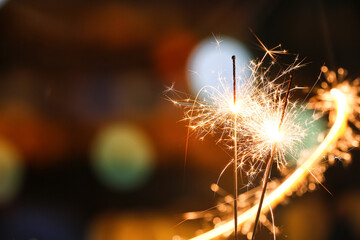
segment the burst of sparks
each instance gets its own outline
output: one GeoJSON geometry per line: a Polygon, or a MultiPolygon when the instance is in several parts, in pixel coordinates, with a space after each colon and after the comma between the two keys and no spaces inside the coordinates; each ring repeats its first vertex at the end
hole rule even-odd
{"type": "Polygon", "coordinates": [[[301,65],[297,60],[286,69],[282,69],[274,79],[268,75],[272,66],[277,62],[275,56],[277,48],[270,50],[266,49],[266,53],[259,62],[251,61],[249,66],[250,76],[243,72],[242,78],[236,79],[234,61],[234,79],[233,84],[227,84],[231,81],[219,76],[218,80],[219,84],[217,87],[211,86],[205,86],[199,91],[194,99],[188,98],[183,101],[175,101],[170,98],[175,104],[182,105],[185,109],[185,118],[189,123],[188,137],[191,130],[196,130],[202,140],[207,134],[221,133],[218,142],[223,142],[229,149],[233,149],[234,155],[233,163],[234,167],[234,215],[235,236],[237,240],[237,197],[238,193],[237,180],[237,168],[241,169],[247,176],[249,186],[261,171],[271,151],[271,162],[276,162],[279,168],[286,164],[285,155],[292,150],[295,145],[301,142],[305,132],[302,125],[295,122],[297,114],[301,112],[301,108],[297,108],[296,104],[288,101],[288,88],[286,96],[285,106],[283,102],[284,82],[278,84],[276,80],[287,75],[293,70],[297,69],[301,65]],[[272,62],[268,67],[264,66],[265,57],[270,55],[272,62]]]}
{"type": "MultiPolygon", "coordinates": [[[[221,142],[230,150],[234,149],[233,140],[237,138],[238,157],[240,161],[239,167],[246,176],[250,184],[261,171],[274,144],[277,143],[275,158],[278,168],[286,165],[285,155],[291,153],[295,146],[300,144],[305,134],[304,124],[295,121],[304,108],[293,102],[289,102],[286,109],[281,129],[278,128],[282,115],[285,87],[286,82],[281,79],[286,79],[290,72],[300,67],[302,63],[296,60],[285,69],[280,69],[278,75],[274,77],[270,77],[270,69],[276,65],[275,50],[271,54],[267,52],[264,56],[271,55],[271,63],[266,67],[264,63],[265,56],[259,62],[251,61],[247,69],[241,69],[241,73],[236,79],[236,103],[233,99],[234,91],[230,80],[220,75],[218,79],[218,86],[204,86],[197,94],[195,98],[188,97],[184,100],[176,100],[169,98],[174,104],[182,106],[185,111],[184,121],[188,121],[189,130],[196,133],[202,139],[209,134],[218,136],[217,142],[221,142]]],[[[180,97],[180,93],[172,89],[172,93],[180,97]]]]}

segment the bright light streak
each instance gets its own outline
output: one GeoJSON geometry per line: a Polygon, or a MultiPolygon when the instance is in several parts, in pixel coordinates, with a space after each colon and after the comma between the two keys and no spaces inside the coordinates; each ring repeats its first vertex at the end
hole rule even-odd
{"type": "MultiPolygon", "coordinates": [[[[336,115],[336,119],[327,136],[309,158],[299,167],[277,188],[265,198],[262,210],[264,212],[269,210],[269,206],[274,207],[285,197],[287,193],[292,193],[302,181],[309,173],[309,169],[317,163],[327,152],[329,147],[339,139],[344,133],[346,129],[349,111],[347,100],[343,92],[337,89],[333,88],[330,92],[336,103],[337,114],[336,115]]],[[[230,220],[222,225],[189,240],[207,240],[212,239],[233,230],[234,220],[230,220]]],[[[240,225],[246,221],[254,217],[257,211],[258,205],[256,205],[238,216],[238,224],[240,225]]]]}

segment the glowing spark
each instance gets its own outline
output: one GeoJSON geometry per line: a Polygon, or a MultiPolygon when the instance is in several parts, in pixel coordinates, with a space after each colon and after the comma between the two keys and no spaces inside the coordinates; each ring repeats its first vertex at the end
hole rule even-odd
{"type": "Polygon", "coordinates": [[[269,144],[277,143],[281,141],[284,137],[285,133],[284,130],[280,129],[278,129],[278,125],[277,127],[273,122],[265,122],[265,132],[267,135],[268,140],[269,138],[269,144]]]}
{"type": "Polygon", "coordinates": [[[241,109],[241,105],[240,102],[236,102],[235,104],[233,103],[229,103],[229,108],[231,112],[235,114],[240,113],[241,109]]]}

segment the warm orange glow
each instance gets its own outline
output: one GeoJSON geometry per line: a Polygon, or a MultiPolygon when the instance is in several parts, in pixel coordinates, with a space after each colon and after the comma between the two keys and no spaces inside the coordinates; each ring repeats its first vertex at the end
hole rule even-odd
{"type": "MultiPolygon", "coordinates": [[[[345,95],[339,90],[334,88],[330,92],[336,103],[337,114],[335,122],[324,140],[304,163],[299,167],[277,188],[266,197],[263,204],[262,211],[264,212],[269,210],[269,206],[275,207],[287,194],[293,192],[302,181],[309,173],[308,169],[314,166],[327,153],[327,149],[343,134],[347,126],[348,112],[348,104],[345,95]]],[[[192,240],[209,240],[233,230],[234,226],[234,220],[231,220],[216,228],[191,239],[192,240]]],[[[254,217],[257,211],[258,205],[256,205],[238,216],[238,224],[240,225],[254,217]]]]}

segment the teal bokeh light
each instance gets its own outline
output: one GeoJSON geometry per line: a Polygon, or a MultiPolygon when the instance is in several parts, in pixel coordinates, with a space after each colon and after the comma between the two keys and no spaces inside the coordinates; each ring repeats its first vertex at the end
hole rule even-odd
{"type": "Polygon", "coordinates": [[[23,173],[23,168],[21,163],[20,155],[12,145],[5,141],[0,140],[0,204],[4,204],[8,202],[14,198],[18,192],[20,187],[23,173]]]}
{"type": "Polygon", "coordinates": [[[115,124],[107,127],[100,132],[95,141],[92,155],[93,165],[95,172],[101,181],[107,186],[112,189],[119,190],[130,190],[138,187],[144,184],[148,179],[154,167],[154,152],[150,141],[143,131],[134,125],[128,124],[115,124]]]}
{"type": "Polygon", "coordinates": [[[296,167],[298,164],[298,160],[302,157],[308,156],[311,151],[320,144],[321,139],[321,135],[326,133],[327,129],[327,124],[325,119],[321,118],[314,120],[314,110],[305,110],[300,113],[295,120],[297,123],[301,124],[304,128],[305,133],[305,137],[303,138],[301,143],[294,147],[294,148],[291,152],[287,154],[286,159],[290,167],[296,167]]]}

